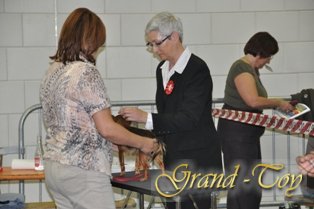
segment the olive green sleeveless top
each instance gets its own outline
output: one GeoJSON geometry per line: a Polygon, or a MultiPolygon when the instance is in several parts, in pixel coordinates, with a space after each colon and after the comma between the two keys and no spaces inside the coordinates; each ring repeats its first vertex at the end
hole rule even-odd
{"type": "Polygon", "coordinates": [[[233,64],[230,69],[226,82],[225,91],[224,102],[230,106],[243,110],[255,110],[247,105],[241,97],[238,91],[237,90],[235,83],[235,78],[242,73],[249,73],[254,77],[258,94],[259,96],[267,98],[267,94],[266,90],[261,82],[259,78],[258,72],[254,69],[247,63],[241,59],[240,59],[233,63],[233,64]]]}

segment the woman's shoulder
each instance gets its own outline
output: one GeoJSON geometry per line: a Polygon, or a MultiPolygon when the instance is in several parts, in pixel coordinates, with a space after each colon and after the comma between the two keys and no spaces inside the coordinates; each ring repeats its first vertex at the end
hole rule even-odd
{"type": "Polygon", "coordinates": [[[187,64],[187,67],[185,68],[192,68],[194,72],[206,72],[206,73],[210,71],[208,66],[206,62],[203,59],[196,55],[192,53],[190,58],[187,64]]]}
{"type": "Polygon", "coordinates": [[[190,59],[191,63],[192,62],[198,63],[202,65],[206,65],[207,66],[206,62],[201,58],[193,53],[192,52],[190,59]]]}
{"type": "Polygon", "coordinates": [[[74,61],[70,63],[71,66],[79,70],[92,70],[96,69],[96,66],[93,64],[89,62],[80,61],[80,60],[78,61],[74,61]]]}
{"type": "Polygon", "coordinates": [[[99,74],[99,72],[94,64],[88,62],[80,61],[75,61],[68,64],[68,72],[71,73],[73,73],[72,72],[78,76],[78,75],[82,75],[95,74],[99,74]]]}
{"type": "Polygon", "coordinates": [[[230,69],[230,70],[229,74],[233,74],[237,75],[243,73],[248,73],[253,74],[252,67],[247,63],[241,59],[239,59],[235,61],[232,65],[230,69]]]}

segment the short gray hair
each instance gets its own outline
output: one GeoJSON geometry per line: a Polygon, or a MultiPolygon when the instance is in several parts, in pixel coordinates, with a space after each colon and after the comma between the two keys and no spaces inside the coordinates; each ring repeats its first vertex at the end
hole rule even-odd
{"type": "Polygon", "coordinates": [[[161,33],[161,35],[166,36],[170,35],[173,32],[178,32],[181,43],[183,39],[183,27],[180,18],[176,17],[172,14],[168,12],[162,12],[157,14],[148,22],[147,26],[146,24],[145,35],[145,39],[148,34],[148,33],[153,31],[157,31],[161,33]]]}

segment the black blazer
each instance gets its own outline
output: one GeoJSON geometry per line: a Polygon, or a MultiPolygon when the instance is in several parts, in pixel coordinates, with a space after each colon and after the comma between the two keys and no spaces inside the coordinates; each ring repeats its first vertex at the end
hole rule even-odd
{"type": "Polygon", "coordinates": [[[172,155],[177,151],[188,151],[195,152],[206,149],[206,156],[203,156],[205,161],[207,160],[211,162],[210,164],[221,167],[221,151],[219,142],[211,114],[212,98],[212,91],[213,85],[209,69],[206,63],[198,57],[192,54],[182,74],[175,72],[170,79],[174,82],[174,87],[172,93],[167,95],[164,90],[161,70],[162,62],[158,65],[156,73],[157,85],[156,102],[158,114],[152,114],[154,129],[154,133],[161,138],[162,138],[166,145],[166,155],[172,155]]]}

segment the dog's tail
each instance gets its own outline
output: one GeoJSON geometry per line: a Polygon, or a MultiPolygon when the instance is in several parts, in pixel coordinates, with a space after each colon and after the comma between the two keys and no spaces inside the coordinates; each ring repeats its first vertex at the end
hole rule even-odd
{"type": "Polygon", "coordinates": [[[158,149],[154,152],[151,154],[151,161],[155,161],[154,160],[159,154],[164,155],[166,151],[166,147],[165,143],[161,140],[157,138],[156,137],[158,145],[158,149]]]}

